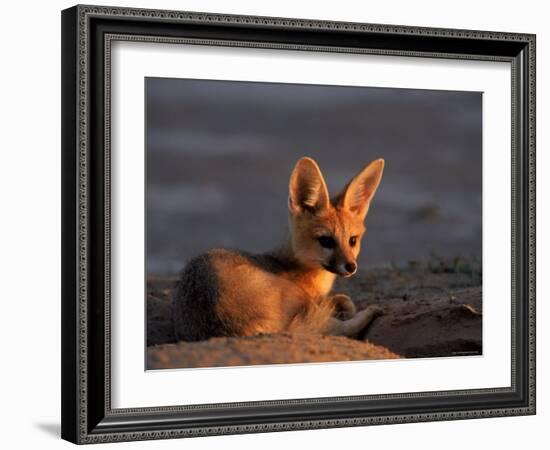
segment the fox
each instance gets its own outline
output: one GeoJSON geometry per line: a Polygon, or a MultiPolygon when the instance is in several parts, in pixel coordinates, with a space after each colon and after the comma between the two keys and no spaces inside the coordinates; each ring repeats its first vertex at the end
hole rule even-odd
{"type": "Polygon", "coordinates": [[[383,175],[384,159],[378,159],[363,167],[335,197],[330,197],[321,169],[311,157],[303,157],[295,164],[288,186],[288,232],[286,241],[273,251],[256,254],[238,250],[215,248],[191,259],[184,268],[176,284],[173,306],[174,335],[177,341],[200,341],[215,337],[244,337],[262,334],[285,333],[302,333],[356,337],[383,311],[373,304],[359,311],[349,296],[331,292],[337,276],[348,278],[357,272],[357,260],[366,228],[364,222],[383,175]]]}

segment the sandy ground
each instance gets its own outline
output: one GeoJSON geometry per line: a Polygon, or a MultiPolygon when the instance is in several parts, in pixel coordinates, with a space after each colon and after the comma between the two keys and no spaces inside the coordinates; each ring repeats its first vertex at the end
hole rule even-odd
{"type": "Polygon", "coordinates": [[[436,260],[425,263],[411,263],[407,266],[373,270],[357,274],[354,278],[337,281],[334,291],[348,294],[361,310],[371,303],[381,306],[384,312],[364,331],[359,340],[330,336],[265,335],[246,338],[216,338],[196,343],[174,342],[171,314],[171,303],[175,278],[157,277],[148,279],[147,312],[147,351],[148,369],[202,367],[361,360],[396,358],[437,357],[482,354],[482,340],[481,270],[475,264],[456,259],[450,261],[436,260]]]}

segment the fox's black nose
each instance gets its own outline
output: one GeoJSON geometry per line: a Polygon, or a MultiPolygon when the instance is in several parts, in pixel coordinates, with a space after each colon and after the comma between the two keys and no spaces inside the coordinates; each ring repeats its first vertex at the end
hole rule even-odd
{"type": "Polygon", "coordinates": [[[352,274],[356,271],[357,267],[357,265],[356,264],[352,262],[347,262],[344,267],[346,271],[350,274],[352,274]]]}

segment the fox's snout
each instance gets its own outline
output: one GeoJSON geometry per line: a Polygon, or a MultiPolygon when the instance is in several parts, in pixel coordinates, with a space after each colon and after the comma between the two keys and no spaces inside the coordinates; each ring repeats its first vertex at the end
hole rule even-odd
{"type": "Polygon", "coordinates": [[[357,270],[357,264],[354,262],[345,262],[347,263],[333,264],[323,264],[323,267],[330,272],[331,272],[343,277],[349,277],[355,274],[357,270]]]}
{"type": "Polygon", "coordinates": [[[344,267],[344,276],[350,276],[354,274],[357,270],[357,264],[354,262],[349,262],[345,264],[344,263],[343,269],[344,267]]]}
{"type": "Polygon", "coordinates": [[[353,240],[353,246],[348,242],[352,239],[343,239],[339,240],[332,238],[334,244],[334,248],[323,248],[322,250],[321,261],[327,261],[322,263],[323,268],[337,275],[344,277],[352,276],[357,270],[357,265],[356,261],[359,251],[359,243],[357,240],[353,240]]]}

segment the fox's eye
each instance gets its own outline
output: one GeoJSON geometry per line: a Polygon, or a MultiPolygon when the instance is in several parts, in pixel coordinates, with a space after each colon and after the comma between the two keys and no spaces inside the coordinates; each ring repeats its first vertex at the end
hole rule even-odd
{"type": "Polygon", "coordinates": [[[320,245],[324,248],[330,249],[335,247],[336,246],[336,242],[333,237],[327,236],[321,236],[317,238],[317,239],[320,245]]]}
{"type": "Polygon", "coordinates": [[[350,237],[349,241],[349,245],[352,247],[354,247],[357,243],[357,236],[354,236],[350,237]]]}

